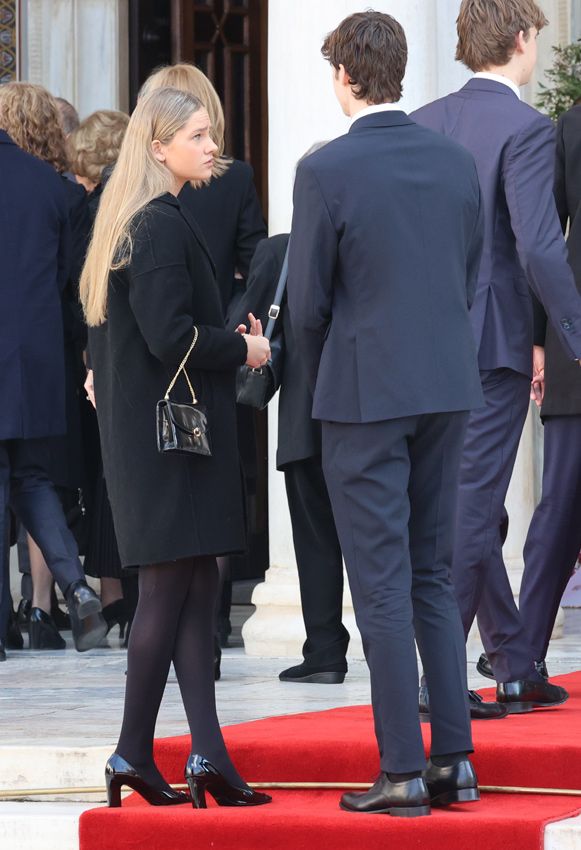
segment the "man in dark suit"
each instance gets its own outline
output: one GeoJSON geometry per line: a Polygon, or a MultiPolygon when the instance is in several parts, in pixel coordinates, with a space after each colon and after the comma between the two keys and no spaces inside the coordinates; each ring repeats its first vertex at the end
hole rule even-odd
{"type": "MultiPolygon", "coordinates": [[[[542,496],[533,516],[524,549],[525,568],[520,589],[519,609],[532,646],[534,659],[547,676],[545,658],[560,602],[581,548],[581,370],[567,357],[554,326],[545,321],[541,326],[537,342],[544,347],[545,367],[541,377],[544,393],[539,400],[544,428],[544,455],[542,496]],[[546,332],[543,340],[542,331],[543,325],[546,332]]],[[[555,176],[555,198],[563,232],[569,227],[568,247],[569,261],[575,276],[577,287],[581,292],[581,106],[574,106],[559,119],[557,130],[557,150],[555,176]]]]}
{"type": "Polygon", "coordinates": [[[468,310],[476,280],[482,238],[478,179],[472,158],[461,147],[413,123],[398,106],[407,58],[406,34],[390,15],[367,11],[349,17],[324,41],[323,54],[333,66],[335,91],[343,111],[353,119],[349,132],[305,159],[297,169],[289,267],[288,300],[296,343],[306,362],[308,382],[314,392],[313,416],[322,421],[323,467],[347,569],[357,619],[371,676],[372,700],[382,773],[369,793],[343,795],[342,806],[351,811],[411,816],[429,814],[431,803],[475,800],[478,796],[476,778],[466,754],[472,750],[466,687],[465,650],[462,627],[449,575],[458,464],[468,410],[483,403],[468,310]],[[417,642],[432,691],[432,758],[424,778],[425,758],[417,707],[418,674],[414,638],[417,642]]]}
{"type": "MultiPolygon", "coordinates": [[[[322,467],[321,450],[321,423],[312,418],[313,397],[307,381],[303,360],[295,340],[285,294],[271,340],[272,356],[270,366],[274,391],[279,388],[277,466],[284,474],[299,580],[302,613],[307,638],[303,646],[303,662],[283,670],[279,676],[281,681],[320,684],[343,683],[347,669],[346,654],[350,636],[342,621],[343,587],[343,559],[322,467]]],[[[235,328],[241,323],[246,323],[250,312],[254,313],[266,328],[270,307],[273,303],[288,244],[288,234],[279,234],[259,242],[250,267],[246,291],[229,320],[229,326],[235,328]]]]}
{"type": "Polygon", "coordinates": [[[485,406],[471,413],[463,451],[453,564],[453,580],[467,637],[476,614],[483,642],[497,683],[497,699],[515,713],[560,704],[568,698],[565,690],[547,683],[534,666],[534,654],[515,603],[502,555],[504,503],[529,405],[533,344],[532,290],[543,303],[571,364],[581,357],[581,303],[567,259],[553,196],[554,128],[550,120],[520,100],[519,87],[529,81],[536,61],[536,36],[547,20],[533,0],[490,0],[485,9],[478,0],[463,0],[459,13],[457,57],[476,73],[462,89],[415,112],[414,120],[462,144],[475,158],[483,197],[485,243],[471,319],[477,346],[485,406]]]}
{"type": "MultiPolygon", "coordinates": [[[[59,499],[45,472],[45,465],[50,453],[48,438],[65,434],[65,373],[61,293],[67,281],[70,263],[70,239],[67,202],[62,179],[52,167],[18,148],[4,131],[0,129],[0,171],[2,178],[0,201],[0,252],[3,264],[2,287],[0,291],[0,541],[6,539],[9,504],[40,548],[67,601],[71,618],[76,649],[83,651],[97,645],[106,634],[106,625],[100,613],[102,603],[85,582],[75,540],[67,525],[59,499]]],[[[0,557],[0,654],[4,653],[8,611],[5,601],[9,588],[9,567],[7,553],[3,547],[0,557]]],[[[3,115],[0,102],[0,128],[3,115]]]]}

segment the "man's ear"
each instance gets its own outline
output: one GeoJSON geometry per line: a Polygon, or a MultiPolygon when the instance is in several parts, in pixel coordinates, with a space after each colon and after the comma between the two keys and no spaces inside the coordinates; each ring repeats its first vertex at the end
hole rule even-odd
{"type": "Polygon", "coordinates": [[[515,51],[521,54],[525,52],[526,44],[528,43],[530,36],[530,32],[525,32],[521,30],[515,37],[515,51]]]}
{"type": "Polygon", "coordinates": [[[160,141],[156,139],[152,143],[152,149],[154,156],[159,162],[164,163],[166,158],[160,141]]]}
{"type": "Polygon", "coordinates": [[[336,74],[337,80],[340,85],[346,88],[350,87],[352,82],[350,77],[343,64],[340,64],[338,70],[336,74]]]}

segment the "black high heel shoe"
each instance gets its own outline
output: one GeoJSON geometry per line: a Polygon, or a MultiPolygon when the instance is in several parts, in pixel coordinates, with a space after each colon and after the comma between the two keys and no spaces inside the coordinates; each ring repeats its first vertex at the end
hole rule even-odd
{"type": "Polygon", "coordinates": [[[121,642],[123,642],[128,619],[126,605],[124,599],[117,599],[102,609],[102,614],[107,624],[107,634],[117,623],[119,626],[119,637],[121,642]]]}
{"type": "Polygon", "coordinates": [[[242,788],[231,785],[217,769],[206,759],[202,755],[191,754],[185,767],[185,776],[191,795],[193,808],[206,808],[205,791],[209,792],[220,806],[235,806],[240,807],[261,805],[271,802],[272,798],[267,794],[255,791],[248,787],[242,788]]]}
{"type": "Polygon", "coordinates": [[[177,805],[190,802],[190,797],[185,793],[172,790],[168,791],[156,789],[144,780],[132,766],[119,754],[115,753],[108,760],[105,770],[105,774],[107,793],[107,802],[109,807],[121,807],[121,790],[122,786],[128,787],[140,794],[150,805],[159,806],[177,805]]]}

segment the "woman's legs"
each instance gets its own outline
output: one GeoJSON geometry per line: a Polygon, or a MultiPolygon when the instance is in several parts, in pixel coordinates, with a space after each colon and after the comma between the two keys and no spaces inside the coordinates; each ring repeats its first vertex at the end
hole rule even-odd
{"type": "Polygon", "coordinates": [[[216,559],[212,557],[194,559],[189,591],[179,621],[173,657],[174,665],[191,732],[191,752],[203,755],[221,772],[230,783],[240,787],[246,785],[232,764],[223,739],[216,711],[213,660],[213,647],[215,604],[219,583],[216,559]]]}
{"type": "Polygon", "coordinates": [[[165,687],[185,603],[188,596],[194,570],[194,563],[192,559],[144,566],[139,568],[139,598],[128,645],[128,664],[123,723],[116,751],[131,764],[145,780],[160,790],[167,790],[168,786],[154,764],[153,755],[153,743],[156,721],[165,687]]]}

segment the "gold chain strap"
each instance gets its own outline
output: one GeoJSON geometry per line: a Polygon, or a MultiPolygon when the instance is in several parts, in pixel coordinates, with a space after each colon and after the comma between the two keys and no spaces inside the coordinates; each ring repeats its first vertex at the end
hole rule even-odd
{"type": "Polygon", "coordinates": [[[180,373],[183,372],[192,396],[192,403],[197,404],[195,393],[185,368],[186,363],[196,344],[198,337],[198,330],[196,326],[194,326],[194,336],[190,348],[182,361],[167,390],[164,397],[166,401],[169,399],[169,395],[175,384],[180,373]]]}

